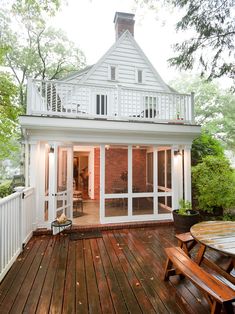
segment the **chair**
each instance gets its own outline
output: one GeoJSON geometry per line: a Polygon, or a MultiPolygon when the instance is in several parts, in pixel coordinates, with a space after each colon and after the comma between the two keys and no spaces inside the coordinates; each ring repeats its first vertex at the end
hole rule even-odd
{"type": "Polygon", "coordinates": [[[83,199],[81,193],[74,193],[73,196],[73,208],[75,208],[76,212],[80,207],[82,212],[83,212],[83,199]]]}

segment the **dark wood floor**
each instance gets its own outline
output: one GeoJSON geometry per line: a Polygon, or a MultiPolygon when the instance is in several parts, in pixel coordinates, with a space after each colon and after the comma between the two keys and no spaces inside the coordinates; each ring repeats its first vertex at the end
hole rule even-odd
{"type": "Polygon", "coordinates": [[[113,231],[102,231],[103,238],[90,239],[73,241],[69,240],[69,235],[63,237],[41,236],[33,237],[0,285],[0,313],[57,313],[131,313],[135,314],[142,313],[186,313],[201,314],[210,312],[207,302],[200,292],[186,279],[181,280],[176,276],[172,277],[170,282],[162,281],[165,261],[164,247],[176,245],[173,226],[159,226],[159,227],[113,231]]]}

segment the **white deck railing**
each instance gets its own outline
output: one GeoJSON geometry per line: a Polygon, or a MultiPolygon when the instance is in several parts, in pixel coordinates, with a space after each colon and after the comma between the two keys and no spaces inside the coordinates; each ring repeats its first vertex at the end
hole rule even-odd
{"type": "Polygon", "coordinates": [[[35,216],[34,213],[35,209],[34,198],[34,188],[27,188],[19,192],[17,192],[11,195],[0,200],[0,282],[3,278],[22,250],[24,246],[28,241],[31,237],[34,229],[35,216]]]}
{"type": "Polygon", "coordinates": [[[102,118],[122,120],[122,119],[161,122],[169,122],[174,121],[180,123],[193,123],[194,119],[193,115],[194,111],[193,104],[193,94],[163,93],[152,90],[136,89],[129,88],[118,85],[116,87],[73,84],[61,81],[50,81],[28,80],[27,114],[32,115],[67,116],[77,117],[102,118]]]}

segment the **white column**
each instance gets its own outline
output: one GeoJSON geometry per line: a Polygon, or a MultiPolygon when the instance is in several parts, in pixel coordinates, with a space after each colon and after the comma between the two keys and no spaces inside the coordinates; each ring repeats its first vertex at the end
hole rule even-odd
{"type": "Polygon", "coordinates": [[[29,187],[29,144],[27,140],[25,143],[25,186],[28,187],[29,187]]]}
{"type": "Polygon", "coordinates": [[[132,212],[132,180],[132,145],[128,145],[128,217],[132,217],[133,213],[132,212]]]}
{"type": "Polygon", "coordinates": [[[184,151],[184,199],[189,201],[192,202],[192,195],[191,178],[191,146],[185,146],[184,151]]]}
{"type": "MultiPolygon", "coordinates": [[[[50,152],[49,155],[49,197],[48,214],[48,218],[49,222],[52,222],[56,217],[55,218],[56,208],[56,199],[57,185],[56,187],[57,179],[57,158],[58,154],[57,149],[58,151],[58,146],[56,145],[54,145],[54,152],[50,152]]],[[[48,144],[51,145],[53,144],[48,144]]]]}
{"type": "Polygon", "coordinates": [[[178,147],[172,147],[172,208],[173,210],[178,208],[179,204],[179,198],[180,200],[183,196],[183,183],[182,164],[182,156],[181,154],[175,155],[175,153],[178,149],[178,147]]]}
{"type": "Polygon", "coordinates": [[[154,201],[154,215],[157,215],[158,213],[158,147],[154,146],[153,149],[153,183],[154,201]]]}
{"type": "Polygon", "coordinates": [[[40,200],[39,193],[39,185],[40,187],[38,168],[39,158],[38,153],[39,155],[39,145],[35,142],[31,142],[33,141],[29,142],[30,148],[29,146],[30,152],[29,171],[29,177],[28,175],[29,180],[28,182],[29,186],[35,188],[34,192],[35,194],[35,208],[33,209],[35,213],[34,217],[36,217],[35,221],[36,225],[35,227],[37,227],[39,223],[40,219],[40,211],[41,209],[39,203],[39,198],[40,200]]]}
{"type": "Polygon", "coordinates": [[[105,145],[101,144],[103,145],[100,145],[100,219],[101,223],[103,223],[105,216],[105,201],[104,197],[105,191],[105,154],[105,145]]]}

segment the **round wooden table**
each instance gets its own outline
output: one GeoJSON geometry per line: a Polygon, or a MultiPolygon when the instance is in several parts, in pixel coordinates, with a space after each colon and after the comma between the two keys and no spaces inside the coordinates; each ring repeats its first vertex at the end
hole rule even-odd
{"type": "Polygon", "coordinates": [[[231,273],[231,272],[235,266],[235,222],[229,221],[207,221],[196,224],[191,227],[190,231],[192,235],[200,245],[198,251],[195,261],[199,264],[203,261],[206,265],[215,270],[223,276],[234,284],[235,284],[235,277],[231,273]],[[205,252],[207,247],[208,247],[226,255],[229,256],[229,263],[226,269],[223,269],[209,258],[205,257],[205,252]]]}
{"type": "Polygon", "coordinates": [[[230,256],[235,257],[235,222],[231,221],[206,221],[193,225],[190,230],[193,237],[199,242],[204,245],[221,252],[230,256]]]}

